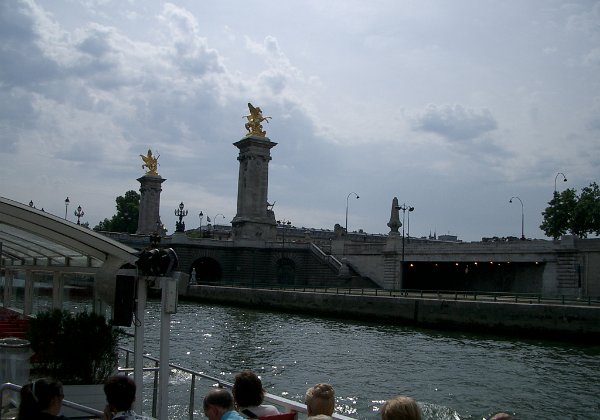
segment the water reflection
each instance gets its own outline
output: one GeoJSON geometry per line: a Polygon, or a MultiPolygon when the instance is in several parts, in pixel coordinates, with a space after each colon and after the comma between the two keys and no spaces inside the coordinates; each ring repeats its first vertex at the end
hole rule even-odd
{"type": "MultiPolygon", "coordinates": [[[[340,412],[357,418],[374,418],[382,401],[399,394],[410,395],[422,404],[428,419],[481,419],[501,410],[515,412],[522,418],[593,418],[600,408],[599,390],[600,348],[547,342],[484,337],[472,334],[446,333],[395,326],[343,321],[220,306],[182,303],[173,317],[171,336],[171,359],[175,363],[232,381],[234,374],[249,367],[259,374],[269,392],[299,401],[303,400],[306,389],[318,382],[331,382],[336,390],[336,409],[340,412]]],[[[147,351],[158,357],[159,305],[152,301],[147,310],[147,351]]],[[[187,391],[174,392],[173,406],[186,406],[187,391]]],[[[197,393],[199,403],[206,389],[200,389],[197,393]]]]}

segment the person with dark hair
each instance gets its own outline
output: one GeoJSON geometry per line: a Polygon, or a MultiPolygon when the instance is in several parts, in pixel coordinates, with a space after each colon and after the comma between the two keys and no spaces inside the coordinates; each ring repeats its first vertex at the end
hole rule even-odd
{"type": "Polygon", "coordinates": [[[104,390],[108,404],[105,409],[104,415],[105,420],[149,420],[152,418],[138,415],[132,410],[132,406],[135,399],[136,389],[135,382],[129,377],[125,375],[113,375],[106,380],[104,386],[104,390]]]}
{"type": "Polygon", "coordinates": [[[276,407],[272,405],[263,405],[265,391],[262,385],[260,378],[253,372],[248,369],[236,375],[234,384],[232,390],[235,403],[238,411],[247,418],[255,418],[280,414],[276,407]]]}
{"type": "Polygon", "coordinates": [[[21,388],[20,395],[20,401],[17,420],[49,420],[66,419],[66,417],[59,415],[62,407],[62,402],[64,397],[62,384],[60,382],[42,378],[25,385],[21,388]]]}
{"type": "Polygon", "coordinates": [[[234,402],[233,397],[227,389],[220,388],[210,390],[203,400],[203,407],[205,416],[210,420],[241,420],[245,419],[234,409],[234,402]]]}

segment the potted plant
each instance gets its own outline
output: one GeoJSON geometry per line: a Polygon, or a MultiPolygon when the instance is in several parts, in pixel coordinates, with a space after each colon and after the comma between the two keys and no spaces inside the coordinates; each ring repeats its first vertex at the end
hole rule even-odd
{"type": "Polygon", "coordinates": [[[66,399],[99,409],[104,407],[105,402],[102,386],[107,377],[114,373],[118,362],[118,342],[120,330],[113,328],[102,315],[84,312],[75,314],[65,310],[56,310],[40,313],[30,321],[28,336],[34,354],[31,366],[31,374],[32,378],[51,377],[61,381],[64,385],[66,399]],[[95,397],[93,402],[81,394],[95,397]]]}

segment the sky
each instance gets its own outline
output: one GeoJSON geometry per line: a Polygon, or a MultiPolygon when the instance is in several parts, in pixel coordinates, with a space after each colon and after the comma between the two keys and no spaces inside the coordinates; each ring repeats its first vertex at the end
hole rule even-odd
{"type": "Polygon", "coordinates": [[[496,0],[327,0],[252,1],[192,0],[167,2],[154,0],[13,0],[0,2],[0,196],[36,206],[64,218],[66,196],[70,199],[66,218],[75,222],[73,211],[80,204],[91,227],[116,213],[115,198],[141,186],[137,179],[145,174],[140,156],[150,149],[160,158],[158,171],[163,178],[160,215],[169,232],[175,231],[175,210],[182,201],[189,212],[184,221],[188,229],[199,227],[199,213],[229,224],[236,212],[239,150],[232,144],[245,137],[244,119],[250,102],[272,118],[264,127],[274,146],[271,150],[268,197],[278,220],[290,221],[294,226],[331,230],[337,222],[343,227],[348,208],[348,230],[387,234],[393,197],[415,209],[410,215],[410,236],[451,234],[466,242],[494,236],[521,236],[521,214],[526,238],[546,238],[539,226],[554,189],[582,188],[600,180],[600,1],[496,0]]]}

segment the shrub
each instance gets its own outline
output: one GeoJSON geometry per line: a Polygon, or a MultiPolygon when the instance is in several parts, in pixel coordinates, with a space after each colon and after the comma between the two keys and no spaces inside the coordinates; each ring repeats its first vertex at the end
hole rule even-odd
{"type": "Polygon", "coordinates": [[[104,316],[92,313],[85,313],[73,314],[64,310],[53,310],[47,312],[39,313],[36,318],[32,319],[29,326],[28,337],[35,355],[32,360],[32,374],[36,376],[47,376],[58,379],[65,384],[96,384],[103,383],[106,378],[112,374],[117,366],[118,358],[117,348],[120,331],[107,323],[104,316]]]}

